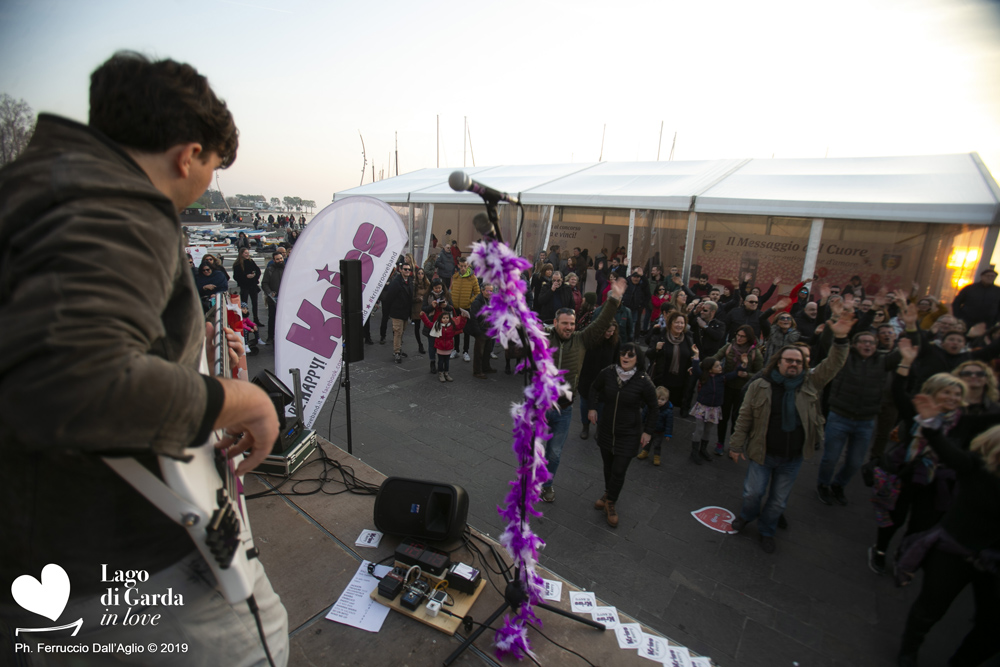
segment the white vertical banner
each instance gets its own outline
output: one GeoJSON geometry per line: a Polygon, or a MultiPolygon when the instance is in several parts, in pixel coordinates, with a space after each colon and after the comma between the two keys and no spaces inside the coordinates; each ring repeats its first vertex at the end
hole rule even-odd
{"type": "Polygon", "coordinates": [[[291,369],[300,369],[303,398],[303,422],[306,428],[312,427],[339,374],[343,361],[342,302],[339,264],[342,259],[361,260],[363,318],[367,320],[379,295],[408,240],[405,225],[397,214],[384,202],[370,197],[354,196],[339,200],[325,208],[312,219],[296,242],[286,266],[279,289],[276,322],[275,373],[287,386],[292,387],[291,369]]]}

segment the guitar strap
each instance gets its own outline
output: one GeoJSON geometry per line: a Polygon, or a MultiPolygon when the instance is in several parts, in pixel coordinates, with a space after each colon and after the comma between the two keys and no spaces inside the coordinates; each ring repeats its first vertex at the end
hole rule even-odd
{"type": "MultiPolygon", "coordinates": [[[[176,493],[158,477],[134,458],[130,457],[111,458],[102,456],[103,461],[171,520],[182,526],[188,527],[185,517],[193,516],[197,518],[201,514],[196,506],[176,493]]],[[[203,343],[199,365],[199,371],[203,374],[208,374],[209,370],[205,346],[203,343]]]]}
{"type": "Polygon", "coordinates": [[[160,479],[135,459],[131,457],[113,458],[103,457],[104,462],[138,491],[165,515],[177,524],[187,527],[185,516],[199,517],[200,513],[197,507],[177,494],[160,479]]]}

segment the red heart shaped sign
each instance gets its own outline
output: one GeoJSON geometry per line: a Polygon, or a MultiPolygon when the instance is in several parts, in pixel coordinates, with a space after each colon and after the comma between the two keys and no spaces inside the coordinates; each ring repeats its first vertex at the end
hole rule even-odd
{"type": "Polygon", "coordinates": [[[712,530],[728,534],[735,534],[730,525],[736,516],[729,510],[724,508],[713,506],[708,506],[690,513],[701,523],[712,530]]]}

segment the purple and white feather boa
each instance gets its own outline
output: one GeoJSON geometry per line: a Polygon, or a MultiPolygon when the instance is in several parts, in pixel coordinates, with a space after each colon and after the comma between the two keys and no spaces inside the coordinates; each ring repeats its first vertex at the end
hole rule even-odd
{"type": "MultiPolygon", "coordinates": [[[[540,500],[541,485],[551,478],[546,466],[545,443],[552,437],[545,418],[546,411],[556,407],[560,394],[569,395],[568,387],[554,364],[546,335],[536,314],[528,308],[525,298],[527,287],[520,274],[532,267],[528,261],[515,255],[509,247],[492,239],[473,244],[470,262],[484,282],[496,285],[495,293],[481,311],[488,325],[488,335],[497,338],[505,348],[509,344],[522,345],[517,326],[523,325],[528,341],[530,354],[538,370],[524,393],[525,401],[512,405],[513,431],[513,449],[518,461],[517,475],[511,486],[503,507],[498,507],[499,514],[508,521],[500,540],[521,572],[528,598],[515,613],[506,615],[503,628],[497,631],[494,643],[499,660],[508,655],[520,659],[532,654],[527,636],[527,623],[539,623],[532,606],[541,602],[545,584],[535,568],[539,550],[545,543],[529,528],[530,516],[542,516],[533,506],[540,500]]],[[[518,367],[527,366],[527,358],[518,367]]]]}

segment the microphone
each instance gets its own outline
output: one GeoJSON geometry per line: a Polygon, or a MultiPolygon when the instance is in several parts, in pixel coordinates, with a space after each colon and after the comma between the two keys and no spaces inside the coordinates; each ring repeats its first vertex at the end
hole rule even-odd
{"type": "Polygon", "coordinates": [[[464,171],[454,171],[449,177],[449,184],[452,189],[456,191],[470,191],[481,196],[485,200],[495,203],[501,201],[505,201],[512,204],[518,204],[519,202],[517,197],[488,187],[471,179],[464,171]]]}

